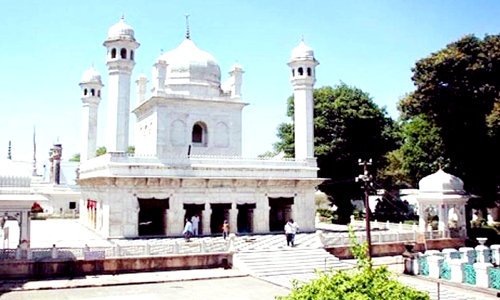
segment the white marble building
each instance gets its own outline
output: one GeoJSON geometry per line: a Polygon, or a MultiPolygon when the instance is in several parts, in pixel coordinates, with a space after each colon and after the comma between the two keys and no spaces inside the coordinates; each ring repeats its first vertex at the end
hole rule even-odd
{"type": "Polygon", "coordinates": [[[181,235],[185,219],[197,213],[200,217],[200,232],[204,235],[219,233],[224,219],[229,221],[232,232],[263,233],[282,230],[286,219],[293,217],[304,231],[314,231],[315,203],[314,199],[315,187],[323,181],[317,178],[317,167],[313,149],[313,86],[315,82],[315,68],[318,64],[314,57],[313,50],[302,42],[293,51],[288,65],[291,69],[291,81],[295,95],[296,159],[254,159],[242,158],[242,110],[247,105],[242,99],[242,67],[236,64],[231,67],[227,81],[221,83],[220,67],[213,56],[199,49],[190,38],[188,28],[185,40],[175,49],[160,56],[154,64],[150,80],[142,73],[136,81],[136,104],[132,111],[137,119],[134,142],[129,143],[129,128],[131,75],[138,46],[133,29],[122,20],[110,28],[104,45],[107,49],[108,84],[107,155],[94,157],[97,133],[97,114],[103,86],[100,75],[92,69],[84,73],[81,84],[83,108],[80,178],[79,183],[81,187],[80,214],[82,222],[105,237],[112,238],[158,235],[175,236],[181,235]],[[135,145],[135,156],[126,154],[129,144],[135,145]]]}

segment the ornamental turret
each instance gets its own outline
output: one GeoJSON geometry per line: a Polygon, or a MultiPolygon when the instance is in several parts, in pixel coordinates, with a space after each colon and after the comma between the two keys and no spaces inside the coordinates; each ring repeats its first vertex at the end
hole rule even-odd
{"type": "Polygon", "coordinates": [[[106,147],[108,152],[124,152],[128,151],[129,137],[130,99],[131,73],[135,64],[134,58],[135,51],[139,46],[135,39],[132,27],[126,24],[122,18],[119,22],[111,27],[108,32],[108,37],[104,44],[107,49],[107,58],[106,63],[109,75],[108,90],[107,133],[106,141],[107,141],[106,147]]]}
{"type": "Polygon", "coordinates": [[[101,94],[103,86],[101,79],[101,76],[92,66],[89,70],[83,73],[80,85],[81,89],[82,111],[81,141],[80,146],[80,161],[83,162],[94,157],[95,157],[97,134],[97,122],[98,106],[101,100],[101,94]]]}
{"type": "Polygon", "coordinates": [[[294,113],[295,135],[295,159],[314,159],[314,108],[313,89],[315,82],[315,67],[320,64],[314,57],[314,53],[312,49],[306,45],[302,40],[299,45],[292,50],[291,57],[288,65],[291,69],[291,75],[290,80],[293,86],[294,92],[294,113]]]}

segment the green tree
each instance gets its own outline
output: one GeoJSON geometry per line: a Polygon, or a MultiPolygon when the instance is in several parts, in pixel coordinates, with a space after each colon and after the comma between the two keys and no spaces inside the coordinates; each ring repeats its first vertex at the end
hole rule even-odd
{"type": "Polygon", "coordinates": [[[101,156],[107,153],[107,150],[105,146],[103,146],[99,147],[96,151],[96,157],[101,156]]]}
{"type": "Polygon", "coordinates": [[[72,158],[69,159],[69,161],[76,162],[80,162],[80,153],[77,153],[73,155],[72,158]]]}
{"type": "MultiPolygon", "coordinates": [[[[358,159],[374,159],[374,169],[380,168],[385,162],[384,155],[390,150],[396,148],[395,141],[392,135],[393,123],[386,113],[385,108],[379,108],[372,100],[369,95],[358,88],[342,83],[334,87],[324,87],[314,90],[314,121],[315,153],[319,168],[318,177],[331,179],[321,185],[320,189],[326,193],[338,208],[339,222],[347,222],[352,211],[351,200],[362,197],[362,192],[359,184],[354,182],[354,178],[361,173],[362,169],[358,165],[358,159]]],[[[273,145],[277,152],[283,151],[289,156],[294,157],[294,126],[290,123],[283,123],[278,126],[278,142],[273,145]]],[[[288,99],[287,115],[293,119],[294,110],[293,96],[288,99]]]]}
{"type": "Polygon", "coordinates": [[[399,106],[403,121],[408,125],[403,135],[404,143],[400,149],[403,155],[403,170],[412,176],[413,184],[436,167],[437,156],[444,158],[444,168],[449,172],[463,179],[467,190],[472,193],[488,198],[496,193],[497,172],[489,172],[485,167],[498,168],[497,148],[500,143],[500,35],[487,35],[483,39],[469,35],[418,61],[413,69],[413,81],[416,87],[415,91],[400,101],[399,106]],[[412,167],[421,169],[419,175],[412,167]],[[419,141],[424,141],[424,146],[420,147],[419,141]],[[431,131],[424,131],[425,127],[431,131]],[[409,151],[412,147],[417,149],[409,151]],[[432,163],[434,167],[428,168],[432,163]]]}
{"type": "Polygon", "coordinates": [[[420,179],[429,174],[438,170],[440,167],[445,168],[449,166],[449,160],[443,157],[444,147],[439,128],[430,121],[424,115],[420,115],[400,123],[397,133],[398,139],[401,147],[386,154],[388,165],[380,171],[379,176],[385,183],[385,188],[403,188],[416,187],[420,179]]]}

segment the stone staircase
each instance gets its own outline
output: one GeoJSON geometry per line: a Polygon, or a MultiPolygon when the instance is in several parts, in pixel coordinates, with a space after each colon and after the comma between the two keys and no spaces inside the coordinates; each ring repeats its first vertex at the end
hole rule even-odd
{"type": "Polygon", "coordinates": [[[309,274],[314,275],[316,269],[323,271],[332,269],[343,269],[352,268],[353,266],[344,262],[339,261],[339,259],[321,248],[287,248],[283,249],[276,249],[256,250],[240,251],[233,256],[233,266],[250,274],[257,277],[279,276],[286,275],[309,274]]]}

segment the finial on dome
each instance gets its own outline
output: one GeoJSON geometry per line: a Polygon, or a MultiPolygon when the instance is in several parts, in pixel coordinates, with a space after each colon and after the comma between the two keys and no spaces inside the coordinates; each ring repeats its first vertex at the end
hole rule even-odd
{"type": "Polygon", "coordinates": [[[301,38],[301,42],[304,42],[304,35],[302,33],[301,38]]]}
{"type": "Polygon", "coordinates": [[[188,19],[190,15],[189,14],[185,14],[186,22],[186,39],[190,40],[190,36],[189,21],[188,19]]]}
{"type": "Polygon", "coordinates": [[[125,15],[123,12],[121,15],[121,20],[124,20],[125,16],[125,15]]]}

